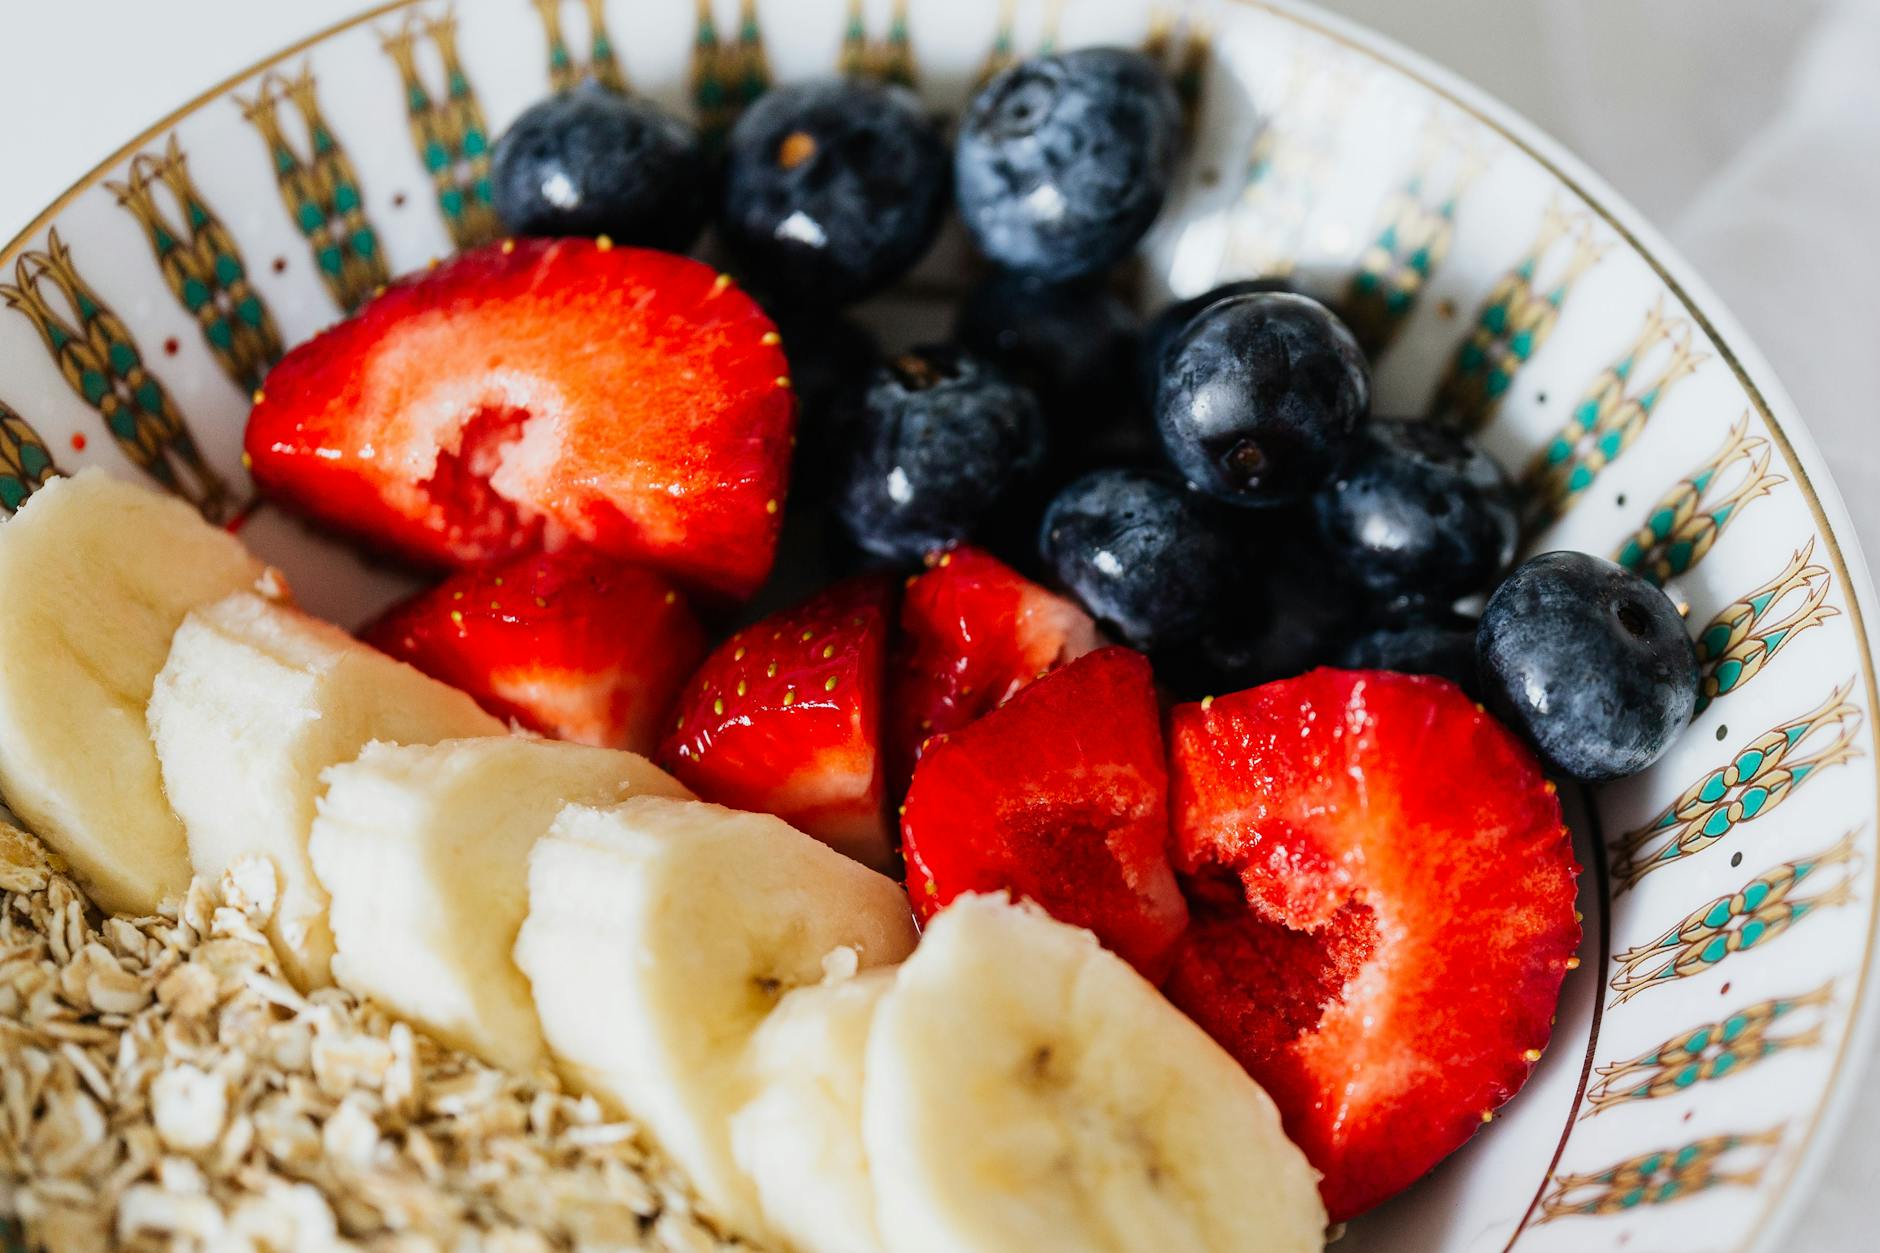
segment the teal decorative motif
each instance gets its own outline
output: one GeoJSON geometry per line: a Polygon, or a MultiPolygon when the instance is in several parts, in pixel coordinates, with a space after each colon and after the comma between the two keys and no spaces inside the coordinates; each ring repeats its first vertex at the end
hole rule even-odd
{"type": "MultiPolygon", "coordinates": [[[[991,46],[980,67],[975,86],[981,86],[1019,59],[1020,53],[1016,33],[1018,0],[1001,0],[999,14],[991,46]]],[[[1033,55],[1047,54],[1055,48],[1064,0],[1045,0],[1041,35],[1033,55]]]]}
{"type": "Polygon", "coordinates": [[[1824,1008],[1832,1002],[1832,981],[1801,996],[1760,1001],[1721,1019],[1684,1031],[1637,1057],[1597,1067],[1598,1080],[1587,1094],[1589,1107],[1583,1117],[1591,1117],[1616,1105],[1675,1095],[1701,1084],[1744,1072],[1761,1061],[1780,1052],[1815,1047],[1824,1039],[1822,1015],[1803,1029],[1776,1035],[1776,1028],[1797,1014],[1824,1008]]]}
{"type": "Polygon", "coordinates": [[[502,228],[494,211],[489,177],[491,137],[479,103],[460,62],[456,47],[456,20],[451,14],[425,19],[415,11],[408,12],[402,25],[381,42],[395,63],[404,87],[411,133],[419,156],[433,182],[436,198],[455,246],[462,250],[497,236],[502,228]],[[417,59],[421,41],[429,39],[442,63],[443,89],[434,93],[420,72],[417,59]]]}
{"type": "Polygon", "coordinates": [[[1557,520],[1577,503],[1603,470],[1635,442],[1670,389],[1708,358],[1692,347],[1693,329],[1689,321],[1667,317],[1662,298],[1647,315],[1638,336],[1618,359],[1601,371],[1577,401],[1568,420],[1529,465],[1524,477],[1528,530],[1537,531],[1557,520]]]}
{"type": "Polygon", "coordinates": [[[576,57],[564,31],[562,19],[563,0],[533,0],[543,25],[548,44],[549,78],[552,91],[564,91],[588,77],[614,91],[626,92],[629,88],[606,26],[604,10],[606,0],[581,0],[586,15],[588,34],[587,46],[588,56],[585,65],[576,57]]]}
{"type": "Polygon", "coordinates": [[[317,100],[314,75],[309,64],[291,79],[272,72],[263,76],[252,99],[234,98],[266,143],[284,204],[299,230],[307,239],[320,277],[341,309],[351,312],[389,279],[378,233],[365,215],[360,184],[351,162],[323,117],[317,100]],[[307,131],[305,156],[286,139],[280,106],[289,102],[307,131]]]}
{"type": "Polygon", "coordinates": [[[737,37],[731,42],[721,42],[710,0],[695,0],[697,21],[691,71],[691,82],[701,133],[708,143],[719,144],[743,110],[769,87],[770,75],[754,0],[740,0],[737,37]]]}
{"type": "Polygon", "coordinates": [[[1416,306],[1429,280],[1446,258],[1454,236],[1456,208],[1487,162],[1472,132],[1459,135],[1456,123],[1434,110],[1422,130],[1417,155],[1403,183],[1387,198],[1375,238],[1362,254],[1339,311],[1368,355],[1374,359],[1388,349],[1416,306]]]}
{"type": "Polygon", "coordinates": [[[1643,525],[1614,551],[1613,560],[1659,585],[1694,568],[1747,505],[1787,480],[1770,470],[1773,452],[1764,437],[1748,435],[1750,416],[1746,411],[1732,428],[1719,450],[1697,470],[1673,487],[1652,509],[1643,525]],[[1739,464],[1745,471],[1727,491],[1722,485],[1739,464]]]}
{"type": "Polygon", "coordinates": [[[50,231],[46,251],[26,251],[17,260],[14,285],[0,285],[0,298],[31,321],[71,389],[103,418],[108,432],[127,458],[165,488],[191,501],[209,520],[220,522],[228,513],[228,488],[206,462],[161,382],[149,371],[127,327],[78,273],[56,229],[50,231]],[[65,309],[55,308],[46,286],[58,295],[65,309]]]}
{"type": "Polygon", "coordinates": [[[1721,611],[1695,639],[1701,671],[1698,713],[1720,696],[1741,688],[1783,648],[1803,632],[1838,614],[1839,610],[1823,603],[1832,583],[1827,568],[1810,562],[1816,541],[1811,537],[1777,576],[1721,611]],[[1778,606],[1789,605],[1787,612],[1776,612],[1778,606]]]}
{"type": "Polygon", "coordinates": [[[1851,679],[1814,710],[1762,734],[1743,747],[1726,763],[1689,787],[1652,822],[1623,836],[1615,843],[1612,873],[1619,894],[1637,885],[1647,874],[1707,849],[1750,822],[1771,812],[1811,776],[1860,755],[1853,743],[1862,722],[1862,712],[1846,699],[1855,681],[1851,679]],[[1832,733],[1828,742],[1812,753],[1798,752],[1805,741],[1832,733]]]}
{"type": "Polygon", "coordinates": [[[1683,1200],[1717,1187],[1753,1187],[1760,1182],[1784,1136],[1783,1126],[1756,1133],[1709,1136],[1679,1147],[1640,1154],[1605,1170],[1590,1174],[1562,1173],[1556,1175],[1542,1203],[1537,1225],[1570,1216],[1606,1216],[1683,1200]]]}
{"type": "Polygon", "coordinates": [[[1492,418],[1511,386],[1514,376],[1550,337],[1571,288],[1609,249],[1597,239],[1590,216],[1569,213],[1557,201],[1547,212],[1532,244],[1516,266],[1499,280],[1476,315],[1474,327],[1455,354],[1430,406],[1429,417],[1463,431],[1477,431],[1492,418]],[[1562,254],[1565,264],[1552,264],[1562,254]]]}
{"type": "Polygon", "coordinates": [[[1211,50],[1212,36],[1207,24],[1191,10],[1175,6],[1157,6],[1151,13],[1149,29],[1142,51],[1165,68],[1180,100],[1185,129],[1192,133],[1198,116],[1211,50]]]}
{"type": "Polygon", "coordinates": [[[1804,882],[1827,868],[1851,864],[1857,859],[1853,831],[1835,845],[1818,855],[1784,863],[1762,874],[1734,894],[1717,899],[1691,912],[1685,919],[1653,940],[1620,953],[1614,960],[1619,969],[1610,982],[1620,1005],[1643,991],[1706,972],[1736,952],[1769,943],[1813,912],[1849,903],[1854,899],[1851,875],[1810,897],[1797,894],[1804,882]]]}
{"type": "Polygon", "coordinates": [[[196,320],[204,341],[230,379],[246,393],[255,390],[282,352],[282,341],[268,309],[249,279],[247,265],[236,243],[194,185],[176,137],[170,136],[162,156],[147,152],[132,158],[127,182],[105,184],[138,220],[172,294],[196,320]],[[168,212],[158,203],[157,188],[164,188],[173,207],[168,212]]]}
{"type": "Polygon", "coordinates": [[[869,80],[912,88],[916,85],[916,63],[911,44],[907,0],[893,0],[886,35],[878,39],[870,35],[862,0],[850,0],[838,68],[843,77],[869,80]]]}
{"type": "Polygon", "coordinates": [[[0,506],[10,513],[18,510],[30,494],[59,472],[47,447],[30,425],[12,408],[0,401],[0,506]]]}
{"type": "Polygon", "coordinates": [[[1357,93],[1358,74],[1349,61],[1302,48],[1294,50],[1275,96],[1261,104],[1262,124],[1249,153],[1239,202],[1230,216],[1221,274],[1283,278],[1293,272],[1305,245],[1307,227],[1318,199],[1332,171],[1342,128],[1357,93]]]}

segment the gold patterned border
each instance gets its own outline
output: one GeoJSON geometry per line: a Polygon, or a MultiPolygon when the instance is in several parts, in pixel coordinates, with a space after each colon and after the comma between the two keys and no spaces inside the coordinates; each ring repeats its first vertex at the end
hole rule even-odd
{"type": "MultiPolygon", "coordinates": [[[[1765,425],[1796,480],[1820,534],[1825,538],[1834,573],[1839,578],[1861,660],[1869,708],[1880,709],[1880,677],[1876,674],[1871,637],[1851,569],[1809,471],[1745,365],[1663,259],[1637,236],[1636,230],[1586,184],[1586,177],[1563,169],[1558,158],[1458,91],[1445,73],[1424,68],[1381,35],[1356,36],[1342,26],[1275,0],[1234,0],[1358,54],[1425,89],[1491,129],[1555,179],[1618,235],[1619,240],[1644,262],[1714,346],[1765,425]]],[[[114,151],[53,200],[0,250],[0,268],[10,263],[78,197],[176,124],[253,77],[333,37],[424,1],[384,0],[355,15],[327,25],[223,79],[171,111],[114,151]]],[[[1821,1099],[1806,1121],[1802,1151],[1791,1154],[1766,1207],[1740,1248],[1754,1249],[1764,1237],[1809,1149],[1817,1148],[1818,1131],[1844,1081],[1857,1026],[1866,1013],[1876,941],[1880,941],[1880,909],[1870,904],[1866,942],[1847,1021],[1821,1099]]],[[[1511,1250],[1531,1223],[1532,1206],[1505,1246],[1511,1250]]],[[[1875,764],[1875,811],[1880,814],[1880,763],[1875,764]]],[[[1876,859],[1873,901],[1880,901],[1880,858],[1876,859]]],[[[1515,116],[1503,106],[1494,106],[1500,114],[1515,116]]]]}

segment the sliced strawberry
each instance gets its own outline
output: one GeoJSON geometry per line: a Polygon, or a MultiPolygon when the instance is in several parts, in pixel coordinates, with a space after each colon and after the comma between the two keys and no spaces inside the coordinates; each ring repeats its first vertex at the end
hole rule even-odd
{"type": "Polygon", "coordinates": [[[1190,884],[1195,921],[1177,952],[1167,994],[1236,1056],[1276,1100],[1289,1134],[1324,1176],[1321,1189],[1333,1222],[1349,1218],[1400,1191],[1462,1143],[1523,1084],[1547,1039],[1562,980],[1581,933],[1573,908],[1578,870],[1556,798],[1528,750],[1446,680],[1389,673],[1324,669],[1173,711],[1170,730],[1176,862],[1190,884]]]}
{"type": "Polygon", "coordinates": [[[718,594],[743,597],[760,585],[771,564],[787,475],[795,407],[775,329],[756,304],[700,263],[683,257],[580,240],[523,239],[488,245],[394,284],[355,315],[291,351],[271,372],[249,418],[245,446],[256,482],[278,500],[379,548],[430,565],[463,566],[574,542],[667,571],[718,594]]]}
{"type": "Polygon", "coordinates": [[[981,550],[961,546],[931,558],[929,570],[908,583],[900,615],[901,634],[890,666],[887,740],[892,780],[904,790],[924,742],[931,736],[957,730],[1000,705],[1036,678],[1102,644],[1093,620],[1073,603],[1038,586],[981,550]]]}
{"type": "Polygon", "coordinates": [[[865,577],[835,585],[802,605],[780,612],[734,634],[707,658],[683,691],[671,729],[658,754],[659,763],[704,798],[738,809],[773,813],[854,858],[880,869],[891,861],[889,832],[884,813],[883,765],[879,747],[881,696],[894,585],[887,577],[865,577]]]}
{"type": "Polygon", "coordinates": [[[1026,687],[1008,702],[958,731],[933,738],[916,767],[903,811],[902,834],[911,898],[922,921],[960,894],[1004,889],[1032,899],[1062,921],[1083,926],[1153,979],[1159,977],[1188,918],[1168,856],[1167,782],[1159,711],[1149,662],[1133,650],[1111,646],[1085,655],[1026,687]]]}
{"type": "Polygon", "coordinates": [[[679,688],[705,653],[705,636],[696,616],[670,580],[658,573],[578,550],[557,554],[538,554],[458,574],[396,606],[360,634],[368,643],[471,695],[492,713],[554,738],[645,753],[653,751],[679,688]]]}

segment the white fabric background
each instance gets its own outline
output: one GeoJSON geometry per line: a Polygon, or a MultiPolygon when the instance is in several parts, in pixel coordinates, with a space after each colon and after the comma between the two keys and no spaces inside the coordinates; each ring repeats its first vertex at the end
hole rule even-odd
{"type": "MultiPolygon", "coordinates": [[[[1330,8],[1371,24],[1501,97],[1577,151],[1659,224],[1722,296],[1776,367],[1827,455],[1870,554],[1880,547],[1880,242],[1880,0],[1321,0],[1330,8]]],[[[155,117],[273,49],[366,6],[365,0],[56,0],[0,0],[0,241],[10,237],[50,199],[155,117]],[[83,63],[85,95],[69,93],[70,73],[83,63]]],[[[1864,1083],[1829,1172],[1787,1247],[1845,1253],[1880,1247],[1880,1073],[1864,1083]]]]}

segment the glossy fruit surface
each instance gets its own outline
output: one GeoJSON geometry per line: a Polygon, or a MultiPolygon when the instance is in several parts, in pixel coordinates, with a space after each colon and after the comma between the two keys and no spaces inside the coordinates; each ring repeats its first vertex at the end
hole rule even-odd
{"type": "Polygon", "coordinates": [[[490,178],[493,203],[504,223],[513,233],[546,236],[609,236],[614,243],[682,252],[695,240],[710,214],[711,173],[694,128],[642,97],[631,97],[587,82],[529,107],[517,119],[492,149],[490,178]]]}
{"type": "Polygon", "coordinates": [[[1166,992],[1245,1066],[1279,1105],[1287,1132],[1324,1176],[1320,1189],[1333,1222],[1349,1218],[1400,1191],[1470,1137],[1525,1081],[1548,1038],[1563,977],[1581,936],[1574,905],[1578,869],[1556,797],[1529,750],[1447,681],[1378,672],[1324,670],[1173,710],[1169,729],[1173,845],[1195,918],[1178,950],[1166,992]]]}
{"type": "Polygon", "coordinates": [[[1550,764],[1583,781],[1602,781],[1625,777],[1646,768],[1666,752],[1692,718],[1698,693],[1698,662],[1678,607],[1655,585],[1609,561],[1583,553],[1555,552],[1534,557],[1515,570],[1487,601],[1478,632],[1478,669],[1487,704],[1503,721],[1527,737],[1550,764]]]}
{"type": "Polygon", "coordinates": [[[1357,429],[1369,412],[1370,370],[1349,330],[1326,308],[1307,297],[1286,293],[1254,293],[1221,300],[1201,311],[1175,339],[1166,354],[1156,402],[1158,430],[1169,461],[1195,487],[1227,503],[1245,506],[1287,504],[1311,495],[1337,470],[1357,429]]]}
{"type": "Polygon", "coordinates": [[[729,136],[719,225],[726,244],[753,279],[807,305],[844,305],[887,285],[911,267],[934,241],[946,206],[949,172],[944,139],[917,99],[903,89],[850,81],[816,81],[771,88],[741,116],[729,136]]]}
{"type": "Polygon", "coordinates": [[[977,93],[962,120],[953,158],[961,214],[985,254],[1002,266],[1056,280],[1100,272],[1124,257],[1153,222],[1168,193],[1180,144],[1180,110],[1174,90],[1157,65],[1141,53],[1120,48],[1099,47],[1030,58],[1006,69],[977,93]]]}

